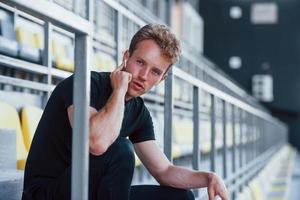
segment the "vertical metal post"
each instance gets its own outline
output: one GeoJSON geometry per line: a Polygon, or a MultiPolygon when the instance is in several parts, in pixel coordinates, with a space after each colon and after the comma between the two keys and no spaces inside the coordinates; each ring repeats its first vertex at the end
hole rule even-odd
{"type": "Polygon", "coordinates": [[[239,120],[240,133],[239,138],[239,167],[240,169],[243,165],[243,153],[244,149],[243,138],[244,134],[243,131],[243,126],[244,122],[243,117],[243,110],[241,109],[239,109],[239,117],[240,115],[239,120]]]}
{"type": "MultiPolygon", "coordinates": [[[[235,136],[236,138],[235,125],[235,107],[232,103],[232,116],[231,114],[232,118],[232,138],[233,136],[232,141],[233,139],[232,144],[232,173],[235,174],[236,170],[236,141],[235,136]]],[[[236,196],[235,195],[236,193],[237,192],[233,191],[232,196],[232,200],[235,200],[236,196]]],[[[232,182],[235,183],[235,180],[232,182]]]]}
{"type": "Polygon", "coordinates": [[[122,23],[123,18],[121,13],[118,10],[116,14],[117,23],[115,25],[115,30],[116,34],[115,35],[116,39],[115,37],[117,48],[116,50],[117,54],[116,52],[116,57],[117,63],[121,63],[122,61],[122,57],[123,57],[122,53],[122,49],[121,45],[122,41],[122,30],[121,32],[122,25],[123,21],[122,23]]]}
{"type": "Polygon", "coordinates": [[[252,146],[251,151],[251,160],[254,160],[255,159],[257,154],[256,153],[257,149],[256,144],[255,140],[256,142],[256,128],[255,117],[252,113],[251,118],[251,127],[252,125],[251,134],[251,148],[252,146]]]}
{"type": "Polygon", "coordinates": [[[72,11],[77,14],[81,13],[80,12],[80,8],[82,7],[82,0],[73,0],[73,10],[72,11]]]}
{"type": "MultiPolygon", "coordinates": [[[[52,59],[52,40],[51,42],[52,36],[52,24],[49,22],[45,22],[44,27],[45,36],[44,39],[44,43],[43,60],[43,65],[47,67],[48,68],[47,79],[47,84],[50,85],[51,85],[51,81],[52,77],[51,77],[52,59]]],[[[49,89],[47,92],[47,99],[45,99],[45,102],[50,98],[51,92],[49,89]]],[[[47,103],[43,104],[45,105],[47,103]]]]}
{"type": "MultiPolygon", "coordinates": [[[[193,169],[195,170],[199,170],[199,164],[200,156],[199,149],[200,151],[199,144],[199,104],[199,89],[197,86],[193,86],[193,156],[192,161],[193,169]]],[[[197,188],[194,192],[194,193],[197,198],[198,194],[198,192],[197,188]]]]}
{"type": "Polygon", "coordinates": [[[216,136],[216,108],[215,110],[216,104],[216,97],[213,95],[211,95],[211,147],[210,158],[210,162],[211,166],[210,167],[211,171],[215,171],[216,169],[215,163],[216,155],[216,148],[215,144],[216,136]]]}
{"type": "Polygon", "coordinates": [[[222,120],[223,128],[223,146],[222,150],[223,164],[223,176],[225,180],[227,177],[227,111],[226,104],[225,100],[222,100],[222,108],[223,106],[222,112],[222,116],[223,122],[222,120]]]}
{"type": "Polygon", "coordinates": [[[71,194],[72,200],[88,200],[88,164],[89,160],[88,153],[88,147],[89,143],[88,139],[89,133],[89,125],[88,121],[89,111],[88,107],[90,99],[90,72],[88,68],[89,64],[89,58],[91,47],[91,43],[89,35],[76,34],[75,39],[75,66],[74,85],[73,90],[74,102],[74,120],[73,125],[72,148],[72,179],[71,194]]]}
{"type": "Polygon", "coordinates": [[[192,158],[193,169],[198,170],[199,170],[199,160],[200,156],[199,151],[199,89],[197,86],[193,86],[193,160],[192,158]]]}
{"type": "MultiPolygon", "coordinates": [[[[243,119],[243,110],[241,109],[239,109],[239,121],[240,133],[239,138],[240,136],[239,141],[239,168],[240,170],[243,166],[243,155],[244,151],[243,136],[244,136],[243,129],[244,120],[243,119]]],[[[240,191],[242,191],[243,184],[241,184],[239,188],[240,191]]],[[[240,177],[241,179],[243,175],[241,173],[240,177]]]]}
{"type": "Polygon", "coordinates": [[[263,138],[262,128],[262,124],[260,119],[258,117],[257,121],[258,125],[258,145],[259,149],[258,154],[259,156],[263,151],[263,143],[262,136],[263,138]]]}
{"type": "Polygon", "coordinates": [[[168,77],[165,82],[165,86],[164,107],[164,152],[167,158],[172,162],[172,134],[173,116],[172,117],[173,110],[173,83],[174,79],[173,75],[173,71],[172,67],[171,67],[168,72],[168,77]]]}
{"type": "Polygon", "coordinates": [[[95,7],[94,1],[96,0],[88,0],[86,1],[87,5],[87,17],[88,21],[92,23],[93,25],[94,21],[94,5],[95,7]]]}
{"type": "Polygon", "coordinates": [[[172,15],[171,11],[172,13],[172,9],[174,2],[174,0],[167,0],[167,4],[166,15],[166,21],[167,19],[166,24],[170,26],[171,26],[172,20],[172,16],[170,15],[172,15]]]}
{"type": "Polygon", "coordinates": [[[246,112],[246,129],[247,131],[245,132],[246,151],[245,149],[246,153],[246,164],[248,164],[251,158],[251,151],[250,153],[251,149],[250,147],[251,143],[251,136],[250,138],[251,132],[251,122],[250,113],[246,112]]]}

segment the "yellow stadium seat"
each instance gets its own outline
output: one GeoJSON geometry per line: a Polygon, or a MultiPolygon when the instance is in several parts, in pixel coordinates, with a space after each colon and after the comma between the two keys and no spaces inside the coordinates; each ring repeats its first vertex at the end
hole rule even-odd
{"type": "Polygon", "coordinates": [[[136,154],[134,154],[135,156],[135,165],[136,167],[141,165],[142,164],[140,160],[136,154]]]}
{"type": "Polygon", "coordinates": [[[55,64],[55,66],[59,69],[72,72],[74,71],[74,59],[72,59],[68,52],[68,48],[72,48],[66,44],[58,41],[54,38],[53,37],[52,44],[52,48],[53,60],[55,64]]]}
{"type": "Polygon", "coordinates": [[[180,146],[181,145],[176,144],[172,144],[172,158],[174,159],[178,158],[182,156],[182,150],[180,146]]]}
{"type": "Polygon", "coordinates": [[[14,129],[16,130],[17,140],[17,167],[19,169],[24,169],[25,167],[26,158],[28,153],[24,144],[23,136],[22,133],[21,126],[18,113],[14,107],[6,103],[2,102],[0,102],[0,111],[1,109],[0,116],[0,128],[5,128],[14,129]]]}
{"type": "Polygon", "coordinates": [[[182,93],[180,83],[178,79],[175,79],[173,87],[173,95],[174,99],[179,100],[180,100],[181,96],[181,91],[182,93]]]}
{"type": "Polygon", "coordinates": [[[36,42],[34,35],[34,33],[29,32],[29,31],[22,27],[17,27],[16,30],[16,37],[18,41],[22,44],[35,48],[37,47],[36,42]]]}
{"type": "Polygon", "coordinates": [[[99,52],[95,52],[93,58],[92,70],[99,71],[111,72],[112,71],[116,68],[117,65],[113,57],[112,56],[102,52],[98,51],[99,52]]]}
{"type": "Polygon", "coordinates": [[[31,106],[27,106],[23,108],[22,107],[21,115],[22,129],[24,140],[25,145],[28,151],[29,151],[31,143],[32,140],[36,129],[43,112],[43,110],[39,108],[31,106]]]}
{"type": "Polygon", "coordinates": [[[20,43],[19,48],[19,56],[22,58],[30,61],[39,62],[41,61],[41,56],[42,58],[41,52],[41,48],[43,45],[43,43],[41,39],[39,40],[38,38],[40,34],[32,31],[27,28],[21,27],[17,27],[16,30],[16,37],[18,42],[20,43]]]}
{"type": "Polygon", "coordinates": [[[164,88],[165,86],[165,82],[161,82],[161,83],[157,85],[157,87],[158,95],[163,96],[164,96],[165,92],[164,88]]]}
{"type": "Polygon", "coordinates": [[[192,120],[183,119],[178,121],[174,124],[175,128],[175,139],[178,144],[193,144],[193,124],[192,120]]]}
{"type": "Polygon", "coordinates": [[[187,155],[192,153],[193,143],[193,123],[191,119],[177,119],[175,123],[174,124],[174,135],[175,143],[179,146],[181,154],[183,155],[187,155]]]}
{"type": "Polygon", "coordinates": [[[263,200],[265,199],[264,196],[260,183],[259,177],[257,178],[255,178],[249,185],[249,187],[251,191],[251,196],[253,200],[263,200]]]}

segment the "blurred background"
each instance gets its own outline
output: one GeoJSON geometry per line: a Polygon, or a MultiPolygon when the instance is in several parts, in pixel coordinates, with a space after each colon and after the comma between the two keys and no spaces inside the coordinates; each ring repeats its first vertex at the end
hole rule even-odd
{"type": "MultiPolygon", "coordinates": [[[[297,190],[300,184],[300,159],[299,155],[300,141],[300,87],[300,21],[300,2],[296,0],[281,1],[277,0],[258,0],[246,1],[228,0],[222,1],[212,0],[24,0],[0,0],[0,200],[20,199],[23,183],[23,176],[26,159],[34,133],[47,101],[56,85],[74,72],[77,61],[86,56],[90,59],[89,70],[98,71],[112,71],[121,61],[124,51],[128,48],[131,38],[138,29],[148,23],[158,23],[168,25],[182,42],[182,54],[179,61],[171,71],[168,80],[151,90],[143,98],[152,115],[157,143],[173,163],[194,169],[215,171],[223,178],[233,199],[297,199],[300,194],[297,190]],[[84,56],[75,52],[82,47],[76,41],[81,34],[87,36],[91,41],[91,47],[84,56]]],[[[136,168],[132,184],[157,184],[136,156],[136,168]]],[[[207,199],[206,189],[194,190],[197,199],[207,199]]]]}

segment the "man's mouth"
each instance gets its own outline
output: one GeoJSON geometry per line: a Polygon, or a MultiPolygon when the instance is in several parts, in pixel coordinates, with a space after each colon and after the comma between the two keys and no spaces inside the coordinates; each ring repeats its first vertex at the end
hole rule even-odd
{"type": "Polygon", "coordinates": [[[133,80],[132,82],[134,87],[139,90],[144,90],[144,88],[143,84],[138,82],[139,81],[135,81],[133,80]]]}

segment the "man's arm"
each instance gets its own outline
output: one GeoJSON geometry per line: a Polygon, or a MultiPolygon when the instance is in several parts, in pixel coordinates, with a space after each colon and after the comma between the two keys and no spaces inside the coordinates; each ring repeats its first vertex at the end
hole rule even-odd
{"type": "MultiPolygon", "coordinates": [[[[112,72],[110,77],[113,91],[109,99],[103,108],[99,112],[94,108],[90,107],[89,127],[90,131],[89,140],[89,146],[90,152],[94,155],[100,155],[104,153],[108,148],[116,139],[119,135],[122,124],[124,113],[125,95],[131,78],[131,74],[120,70],[123,68],[123,64],[112,72]]],[[[71,126],[73,122],[74,109],[74,105],[70,105],[67,110],[69,119],[71,126]]]]}
{"type": "Polygon", "coordinates": [[[222,181],[215,173],[209,172],[204,172],[196,171],[188,169],[181,167],[175,166],[171,163],[168,160],[158,147],[153,140],[143,142],[134,144],[135,151],[142,162],[149,171],[161,185],[165,185],[177,188],[188,189],[197,188],[208,187],[209,200],[213,200],[215,196],[219,195],[223,200],[228,200],[228,195],[225,187],[222,181]]]}

